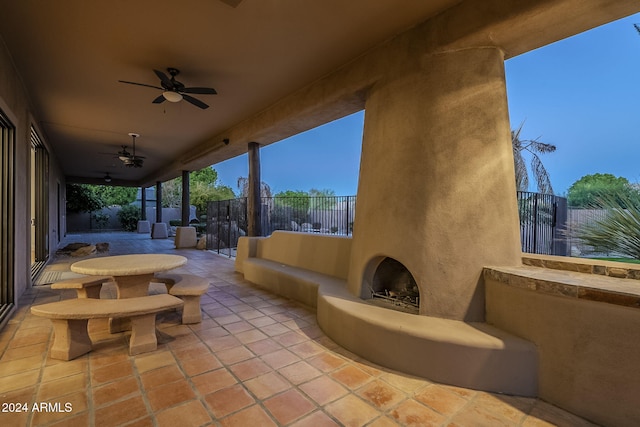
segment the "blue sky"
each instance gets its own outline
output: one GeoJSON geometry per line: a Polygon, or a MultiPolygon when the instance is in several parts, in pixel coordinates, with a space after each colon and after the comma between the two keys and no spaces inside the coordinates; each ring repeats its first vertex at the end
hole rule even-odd
{"type": "MultiPolygon", "coordinates": [[[[640,36],[632,24],[640,22],[640,13],[510,59],[506,63],[507,89],[512,129],[524,122],[521,138],[537,139],[557,146],[557,152],[543,155],[542,160],[549,173],[556,194],[563,195],[574,182],[586,174],[609,173],[626,178],[633,183],[640,182],[640,36]]],[[[276,192],[289,190],[332,189],[338,195],[356,195],[364,114],[360,112],[268,146],[261,149],[262,179],[276,192]]],[[[248,175],[247,155],[214,165],[222,183],[236,189],[237,177],[248,175]]]]}

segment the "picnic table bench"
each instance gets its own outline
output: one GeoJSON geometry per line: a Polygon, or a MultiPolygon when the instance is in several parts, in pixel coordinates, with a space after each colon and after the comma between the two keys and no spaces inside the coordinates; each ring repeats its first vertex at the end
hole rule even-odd
{"type": "Polygon", "coordinates": [[[178,308],[183,305],[182,300],[171,295],[160,294],[147,296],[122,299],[107,299],[85,298],[72,299],[39,305],[31,307],[32,314],[51,319],[54,329],[54,341],[50,351],[50,356],[55,359],[71,360],[92,350],[92,344],[87,327],[89,319],[106,318],[130,318],[132,332],[129,345],[129,354],[132,355],[155,350],[157,346],[156,330],[155,325],[156,314],[163,311],[178,308]]]}

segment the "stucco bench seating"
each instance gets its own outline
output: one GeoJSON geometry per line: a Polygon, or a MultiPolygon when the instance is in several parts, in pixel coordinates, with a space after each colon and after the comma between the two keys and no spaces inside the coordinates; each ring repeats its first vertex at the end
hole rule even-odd
{"type": "Polygon", "coordinates": [[[157,346],[157,342],[155,326],[155,317],[157,313],[182,306],[183,302],[178,298],[165,294],[123,299],[99,299],[89,298],[65,300],[31,307],[31,311],[34,315],[48,318],[52,321],[54,329],[54,341],[50,351],[51,358],[65,360],[71,360],[92,350],[92,343],[87,330],[88,320],[100,318],[127,318],[131,320],[132,332],[129,345],[129,354],[134,355],[155,350],[157,346]]]}
{"type": "Polygon", "coordinates": [[[329,337],[343,347],[377,364],[406,373],[457,386],[495,392],[535,397],[537,390],[537,349],[532,343],[485,323],[472,323],[412,314],[391,310],[371,304],[351,294],[348,289],[347,279],[350,239],[306,233],[275,232],[268,238],[240,238],[235,268],[244,274],[245,279],[276,294],[293,299],[316,309],[318,324],[329,337]]]}
{"type": "Polygon", "coordinates": [[[169,294],[179,297],[184,301],[182,320],[182,324],[189,324],[200,323],[202,319],[200,304],[201,296],[206,293],[209,287],[209,281],[205,278],[199,276],[186,274],[162,273],[157,273],[152,281],[159,283],[164,283],[169,294]]]}
{"type": "Polygon", "coordinates": [[[78,298],[100,298],[100,294],[101,288],[104,283],[114,282],[116,280],[111,276],[85,276],[61,281],[51,284],[51,289],[76,289],[78,298]]]}

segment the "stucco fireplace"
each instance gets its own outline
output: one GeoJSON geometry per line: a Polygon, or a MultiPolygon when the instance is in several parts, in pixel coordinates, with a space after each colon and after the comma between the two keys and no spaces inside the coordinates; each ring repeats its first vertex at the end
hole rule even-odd
{"type": "Polygon", "coordinates": [[[377,257],[371,261],[364,279],[366,285],[363,290],[363,298],[369,303],[399,311],[415,314],[419,314],[420,298],[420,294],[418,286],[415,279],[409,270],[401,262],[389,257],[377,257]]]}

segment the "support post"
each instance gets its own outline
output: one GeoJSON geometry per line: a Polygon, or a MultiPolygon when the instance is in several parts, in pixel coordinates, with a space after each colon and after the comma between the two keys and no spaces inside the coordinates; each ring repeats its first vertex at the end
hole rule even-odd
{"type": "Polygon", "coordinates": [[[140,219],[144,221],[144,220],[148,219],[146,217],[146,189],[145,187],[141,187],[141,212],[140,219]]]}
{"type": "Polygon", "coordinates": [[[248,226],[248,236],[261,236],[262,232],[261,227],[261,201],[260,186],[261,182],[260,171],[260,167],[259,144],[256,142],[249,142],[248,147],[249,173],[248,197],[247,204],[248,226]]]}
{"type": "Polygon", "coordinates": [[[189,171],[183,169],[182,174],[182,199],[181,218],[182,226],[189,226],[190,206],[190,176],[189,171]]]}
{"type": "Polygon", "coordinates": [[[159,180],[156,183],[156,222],[161,224],[162,220],[162,184],[159,180]]]}

